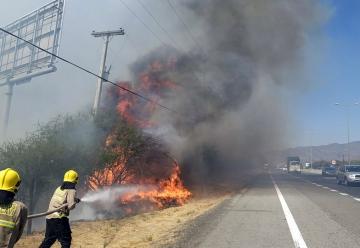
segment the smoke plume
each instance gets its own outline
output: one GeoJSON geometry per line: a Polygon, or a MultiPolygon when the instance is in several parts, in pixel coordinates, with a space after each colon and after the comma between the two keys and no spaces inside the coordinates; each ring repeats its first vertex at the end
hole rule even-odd
{"type": "Polygon", "coordinates": [[[284,122],[290,118],[285,110],[286,102],[283,89],[296,89],[304,72],[304,52],[307,38],[313,31],[318,29],[327,17],[326,9],[314,0],[229,0],[225,1],[211,0],[186,0],[179,12],[185,21],[190,22],[187,32],[195,46],[188,52],[183,52],[176,48],[162,47],[139,59],[131,68],[134,82],[144,82],[144,76],[158,84],[170,81],[176,84],[175,90],[156,90],[156,94],[160,97],[161,103],[177,111],[173,114],[157,109],[153,118],[161,125],[160,132],[176,157],[180,158],[186,163],[185,173],[199,179],[223,171],[233,171],[246,165],[258,164],[263,161],[265,152],[276,148],[284,142],[288,128],[284,122]]]}

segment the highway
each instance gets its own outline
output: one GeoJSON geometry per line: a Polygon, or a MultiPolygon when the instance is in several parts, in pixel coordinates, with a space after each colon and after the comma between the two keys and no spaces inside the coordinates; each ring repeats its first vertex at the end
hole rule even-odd
{"type": "Polygon", "coordinates": [[[299,247],[327,248],[344,247],[360,247],[360,187],[349,187],[337,184],[335,178],[325,177],[318,175],[290,175],[280,172],[274,172],[260,174],[252,180],[243,191],[232,198],[214,215],[197,227],[196,230],[181,247],[221,248],[232,247],[276,247],[280,248],[299,247]]]}

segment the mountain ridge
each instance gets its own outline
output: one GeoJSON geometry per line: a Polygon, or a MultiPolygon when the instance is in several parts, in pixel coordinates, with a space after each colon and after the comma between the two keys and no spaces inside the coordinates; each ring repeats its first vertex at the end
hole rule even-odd
{"type": "MultiPolygon", "coordinates": [[[[301,146],[290,148],[275,152],[273,155],[272,161],[275,163],[285,163],[287,156],[299,156],[302,162],[311,162],[311,153],[312,155],[312,161],[326,160],[328,161],[333,160],[337,160],[341,161],[343,160],[347,161],[348,153],[348,144],[335,143],[331,143],[331,144],[315,146],[301,146]]],[[[350,160],[360,160],[360,141],[354,141],[349,144],[350,149],[350,160]]]]}

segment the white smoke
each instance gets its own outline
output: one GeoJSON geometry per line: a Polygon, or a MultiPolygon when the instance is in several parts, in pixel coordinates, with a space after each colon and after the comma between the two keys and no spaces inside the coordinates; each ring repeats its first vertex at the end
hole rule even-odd
{"type": "Polygon", "coordinates": [[[107,188],[97,191],[91,191],[84,195],[81,200],[82,202],[86,202],[91,203],[96,202],[111,203],[115,201],[124,194],[131,193],[135,192],[139,190],[139,186],[127,185],[126,186],[112,187],[107,188]]]}

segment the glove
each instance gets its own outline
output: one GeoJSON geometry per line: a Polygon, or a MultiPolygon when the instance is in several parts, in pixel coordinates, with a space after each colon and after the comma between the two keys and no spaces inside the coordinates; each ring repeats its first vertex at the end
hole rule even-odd
{"type": "Polygon", "coordinates": [[[70,210],[66,207],[58,211],[59,213],[65,215],[65,216],[69,216],[70,210]]]}
{"type": "Polygon", "coordinates": [[[78,198],[75,198],[76,205],[77,204],[81,202],[82,201],[78,198]]]}

